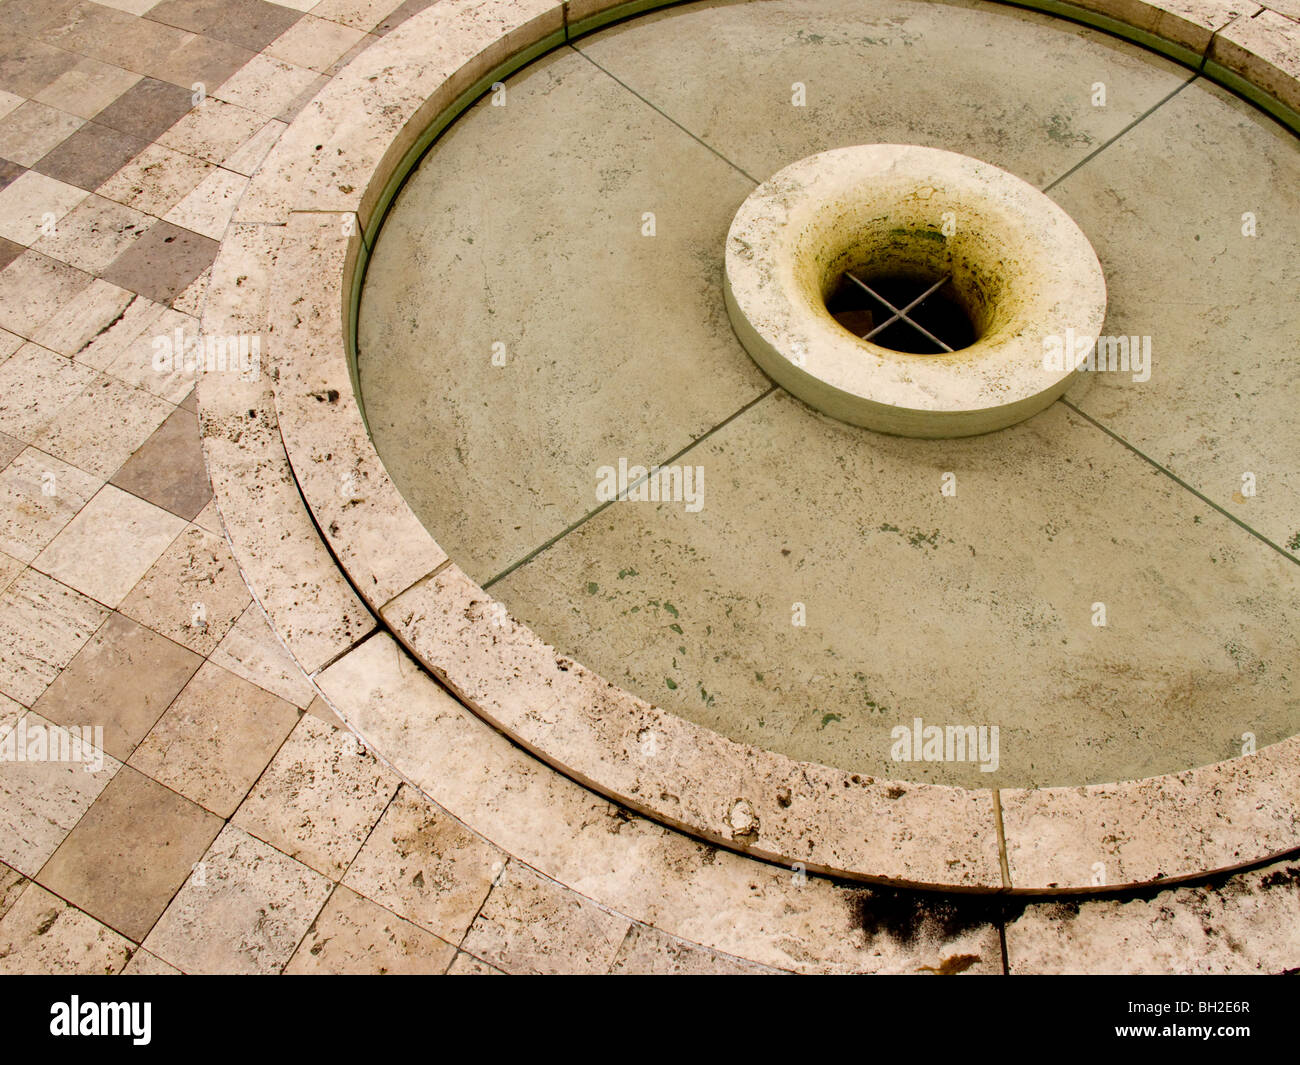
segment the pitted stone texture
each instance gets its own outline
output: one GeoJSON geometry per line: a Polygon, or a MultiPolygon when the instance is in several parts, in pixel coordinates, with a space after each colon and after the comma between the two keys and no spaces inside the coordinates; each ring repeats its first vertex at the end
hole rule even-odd
{"type": "Polygon", "coordinates": [[[1300,23],[1271,10],[1264,10],[1255,17],[1239,18],[1221,31],[1216,37],[1208,53],[1209,59],[1241,77],[1294,110],[1300,110],[1300,23]]]}

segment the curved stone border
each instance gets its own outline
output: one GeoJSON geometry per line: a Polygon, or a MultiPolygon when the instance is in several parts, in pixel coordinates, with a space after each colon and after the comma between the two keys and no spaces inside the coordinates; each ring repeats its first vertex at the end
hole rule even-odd
{"type": "Polygon", "coordinates": [[[752,358],[770,377],[808,405],[842,421],[887,433],[926,438],[968,436],[1000,430],[1037,414],[1061,396],[1075,379],[1078,364],[1044,365],[1044,339],[1072,332],[1090,349],[1106,317],[1106,285],[1095,251],[1078,225],[1049,197],[1011,172],[959,153],[919,145],[871,144],[830,149],[789,164],[758,186],[737,209],[726,239],[724,292],[733,329],[752,358]],[[826,311],[826,294],[847,270],[860,280],[907,268],[931,280],[944,279],[975,325],[977,337],[967,348],[931,355],[904,353],[853,335],[826,311]]]}
{"type": "MultiPolygon", "coordinates": [[[[355,686],[330,684],[382,644],[372,610],[482,717],[569,774],[658,819],[750,854],[869,879],[967,890],[1084,891],[1187,878],[1284,854],[1300,845],[1300,818],[1295,801],[1300,738],[1289,739],[1244,759],[1136,783],[1004,793],[1006,834],[996,792],[870,781],[726,741],[608,686],[493,610],[491,600],[444,558],[390,482],[368,438],[353,394],[345,331],[353,306],[353,287],[385,207],[409,165],[454,114],[494,81],[565,38],[566,7],[546,0],[442,0],[361,54],[302,111],[260,168],[237,210],[213,271],[202,321],[205,335],[251,332],[267,337],[271,384],[209,375],[199,384],[206,452],[224,523],[245,578],[291,652],[361,736],[402,737],[402,746],[374,745],[437,802],[429,765],[411,764],[406,741],[419,748],[420,714],[372,688],[360,703],[355,686]],[[659,778],[653,760],[639,773],[628,756],[635,746],[692,754],[704,788],[683,797],[680,772],[659,778]],[[1109,866],[1104,886],[1094,882],[1098,860],[1109,866]]],[[[1195,19],[1163,12],[1181,27],[1215,20],[1222,5],[1202,5],[1195,19]]],[[[470,769],[455,750],[431,752],[451,774],[470,769]]],[[[521,838],[519,855],[525,862],[541,841],[521,838]]],[[[588,27],[603,17],[598,0],[584,11],[588,27]]],[[[400,657],[389,680],[411,681],[400,657]]],[[[555,878],[578,888],[573,869],[555,878]]],[[[1147,15],[1163,8],[1129,4],[1147,15]]],[[[497,822],[507,838],[519,831],[497,822]]]]}

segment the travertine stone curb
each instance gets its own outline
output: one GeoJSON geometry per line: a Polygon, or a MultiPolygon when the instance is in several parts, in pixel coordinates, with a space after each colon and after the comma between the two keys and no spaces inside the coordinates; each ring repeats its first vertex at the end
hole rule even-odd
{"type": "MultiPolygon", "coordinates": [[[[351,311],[367,248],[407,167],[476,90],[562,40],[579,9],[586,29],[630,11],[633,6],[552,4],[546,0],[441,0],[359,55],[295,120],[253,178],[214,266],[202,325],[207,335],[253,334],[266,343],[262,378],[248,382],[229,372],[204,375],[199,391],[207,459],[222,518],[245,579],[290,651],[310,675],[336,662],[321,684],[347,722],[433,798],[549,875],[597,899],[612,893],[650,913],[634,892],[658,887],[618,881],[666,858],[661,852],[623,855],[632,864],[611,877],[545,848],[569,846],[564,812],[502,790],[457,791],[450,777],[475,771],[459,751],[420,744],[424,726],[414,708],[382,688],[417,676],[426,700],[440,690],[403,655],[373,675],[366,648],[383,646],[363,599],[479,712],[565,772],[628,805],[738,850],[858,877],[967,889],[1031,891],[1100,890],[1155,879],[1184,879],[1300,847],[1295,810],[1298,740],[1289,740],[1252,757],[1154,780],[1086,788],[1004,793],[1007,884],[998,873],[996,793],[859,779],[826,767],[794,763],[702,732],[561,659],[459,574],[413,519],[366,437],[347,362],[351,311]],[[636,762],[648,733],[691,772],[662,777],[636,762]],[[1100,884],[1093,865],[1111,861],[1100,884]]],[[[1229,4],[1104,4],[1094,12],[1125,23],[1143,43],[1214,53],[1214,68],[1285,110],[1297,100],[1294,22],[1268,37],[1271,11],[1248,27],[1229,4]]],[[[713,925],[691,932],[702,911],[675,914],[677,934],[727,950],[730,899],[719,898],[713,925]]],[[[728,854],[729,887],[743,896],[745,878],[770,867],[728,854]]],[[[638,830],[692,849],[701,845],[635,818],[638,830]]],[[[547,777],[605,810],[607,803],[553,772],[547,777]]]]}

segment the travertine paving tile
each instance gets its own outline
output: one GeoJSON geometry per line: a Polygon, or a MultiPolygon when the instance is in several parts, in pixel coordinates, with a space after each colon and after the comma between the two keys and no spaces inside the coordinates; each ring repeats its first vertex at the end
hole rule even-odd
{"type": "Polygon", "coordinates": [[[145,325],[132,337],[123,336],[123,341],[109,363],[106,371],[121,380],[174,403],[179,403],[193,390],[196,376],[191,365],[188,369],[183,358],[170,361],[160,357],[184,351],[199,336],[199,323],[195,318],[174,309],[167,309],[141,295],[140,300],[149,308],[156,308],[159,313],[152,316],[142,315],[145,325]]]}
{"type": "Polygon", "coordinates": [[[340,884],[310,928],[284,971],[288,974],[416,975],[445,972],[457,948],[372,902],[340,884]]]}
{"type": "Polygon", "coordinates": [[[147,141],[90,120],[33,165],[35,170],[88,191],[94,190],[148,145],[147,141]]]}
{"type": "Polygon", "coordinates": [[[253,57],[253,53],[237,45],[202,35],[193,35],[178,48],[150,64],[146,72],[155,77],[189,90],[197,83],[201,83],[210,95],[213,86],[218,86],[253,57]]]}
{"type": "Polygon", "coordinates": [[[302,709],[307,709],[317,697],[309,680],[284,648],[268,623],[259,605],[251,602],[237,621],[210,656],[211,661],[302,709]]]}
{"type": "Polygon", "coordinates": [[[166,550],[121,605],[122,612],[194,651],[206,655],[214,650],[252,600],[224,539],[192,524],[166,550]]]}
{"type": "Polygon", "coordinates": [[[39,238],[33,246],[36,250],[93,274],[101,272],[135,242],[143,236],[156,220],[150,216],[92,193],[87,196],[57,224],[54,233],[39,238]]]}
{"type": "Polygon", "coordinates": [[[37,101],[85,119],[93,118],[139,81],[141,76],[137,73],[89,58],[83,58],[34,96],[37,101]]]}
{"type": "Polygon", "coordinates": [[[24,337],[30,337],[91,283],[92,278],[85,272],[29,249],[17,257],[0,273],[0,325],[24,337]]]}
{"type": "MultiPolygon", "coordinates": [[[[27,708],[7,696],[0,694],[0,728],[13,726],[21,716],[25,713],[27,708]]],[[[3,584],[4,577],[0,573],[0,584],[3,584]]],[[[0,559],[0,564],[3,564],[3,559],[0,559]]]]}
{"type": "Polygon", "coordinates": [[[133,943],[36,884],[30,884],[0,922],[0,974],[79,975],[112,974],[120,972],[133,953],[133,943]]]}
{"type": "Polygon", "coordinates": [[[98,628],[109,612],[103,606],[39,572],[29,569],[13,579],[0,596],[0,691],[28,706],[37,699],[98,628]]]}
{"type": "Polygon", "coordinates": [[[0,550],[17,559],[29,563],[82,508],[102,485],[102,480],[42,451],[29,447],[0,472],[0,550]]]}
{"type": "Polygon", "coordinates": [[[83,119],[29,99],[0,120],[0,156],[30,168],[85,123],[83,119]]]}
{"type": "Polygon", "coordinates": [[[211,96],[158,136],[158,143],[179,152],[216,164],[220,164],[266,124],[266,118],[254,111],[211,96]]]}
{"type": "Polygon", "coordinates": [[[219,167],[209,173],[202,182],[165,216],[165,221],[219,241],[224,232],[240,196],[248,183],[249,178],[219,167]]]}
{"type": "Polygon", "coordinates": [[[503,868],[507,856],[471,833],[406,785],[402,787],[352,864],[343,882],[354,890],[450,942],[458,943],[488,894],[493,880],[503,868]]]}
{"type": "Polygon", "coordinates": [[[646,926],[632,925],[621,945],[610,972],[618,974],[689,975],[745,975],[774,972],[769,969],[678,940],[646,926]]]}
{"type": "MultiPolygon", "coordinates": [[[[0,270],[6,267],[24,251],[23,246],[0,236],[0,270]]],[[[4,182],[0,182],[0,187],[3,187],[4,182]]]]}
{"type": "Polygon", "coordinates": [[[22,245],[32,246],[53,229],[57,230],[58,222],[87,197],[85,190],[43,173],[30,169],[0,191],[0,235],[22,245]]]}
{"type": "Polygon", "coordinates": [[[266,123],[237,149],[224,159],[222,164],[228,169],[241,174],[250,175],[260,166],[287,126],[285,122],[273,119],[266,123]]]}
{"type": "MultiPolygon", "coordinates": [[[[167,309],[163,306],[135,293],[126,293],[131,299],[118,317],[104,326],[73,356],[78,363],[105,371],[124,354],[130,345],[143,336],[147,336],[151,354],[152,331],[146,333],[167,309]]],[[[114,376],[140,387],[140,383],[115,372],[114,376]]],[[[157,390],[145,387],[147,391],[159,394],[157,390]]],[[[108,286],[108,282],[97,280],[98,284],[108,286]]],[[[125,293],[116,286],[109,287],[125,293]]]]}
{"type": "Polygon", "coordinates": [[[33,709],[56,724],[100,726],[103,730],[103,748],[110,754],[125,762],[203,662],[201,657],[118,613],[114,612],[35,703],[33,709]]]}
{"type": "Polygon", "coordinates": [[[7,865],[0,863],[0,919],[4,916],[12,906],[29,882],[25,877],[7,865]]]}
{"type": "Polygon", "coordinates": [[[0,88],[26,98],[32,97],[77,63],[77,56],[39,41],[15,36],[9,39],[0,58],[0,88]]]}
{"type": "Polygon", "coordinates": [[[127,766],[120,770],[39,873],[37,882],[136,942],[142,941],[222,828],[221,819],[127,766]]]}
{"type": "Polygon", "coordinates": [[[157,144],[151,144],[96,190],[100,195],[152,215],[161,216],[195,188],[211,168],[211,164],[157,144]]]}
{"type": "Polygon", "coordinates": [[[162,976],[183,975],[181,971],[140,947],[121,971],[122,976],[141,975],[162,976]]]}
{"type": "Polygon", "coordinates": [[[1300,866],[1293,858],[1214,880],[1210,884],[1143,891],[1130,897],[1031,903],[1005,930],[1010,973],[1139,973],[1143,974],[1276,973],[1295,969],[1300,950],[1300,866]]]}
{"type": "Polygon", "coordinates": [[[44,450],[102,478],[109,478],[162,423],[174,408],[167,402],[142,390],[131,387],[108,374],[102,374],[50,421],[35,442],[44,450]]]}
{"type": "Polygon", "coordinates": [[[252,110],[269,118],[276,118],[308,87],[316,81],[318,75],[314,71],[259,54],[214,91],[214,95],[223,100],[252,110]]]}
{"type": "Polygon", "coordinates": [[[460,951],[447,971],[447,975],[504,975],[501,971],[468,953],[460,951]]]}
{"type": "Polygon", "coordinates": [[[24,97],[4,90],[0,90],[0,118],[7,116],[24,102],[24,97]]]}
{"type": "MultiPolygon", "coordinates": [[[[24,448],[23,442],[13,437],[0,433],[0,470],[8,465],[24,448]]],[[[0,362],[4,361],[5,356],[0,358],[0,362]]]]}
{"type": "Polygon", "coordinates": [[[6,330],[0,329],[0,364],[5,361],[21,347],[25,339],[6,330]]]}
{"type": "Polygon", "coordinates": [[[177,407],[112,477],[111,483],[191,521],[213,498],[204,465],[197,416],[191,411],[177,407]]]}
{"type": "Polygon", "coordinates": [[[627,919],[606,912],[580,896],[542,878],[512,860],[463,939],[462,948],[509,973],[537,974],[556,973],[607,973],[632,925],[627,919]]]}
{"type": "Polygon", "coordinates": [[[193,95],[190,89],[146,76],[120,96],[117,100],[94,117],[97,122],[149,142],[156,141],[166,143],[164,133],[193,107],[193,95]]]}
{"type": "Polygon", "coordinates": [[[71,733],[30,711],[15,724],[11,742],[25,753],[24,760],[0,761],[0,859],[28,877],[34,877],[121,767],[121,762],[83,743],[81,732],[71,733]]]}
{"type": "Polygon", "coordinates": [[[229,819],[297,722],[299,712],[289,704],[210,663],[202,666],[137,748],[127,763],[222,817],[229,819]]]}
{"type": "Polygon", "coordinates": [[[265,54],[292,64],[325,73],[334,62],[365,36],[365,31],[308,14],[264,48],[265,54]]]}
{"type": "Polygon", "coordinates": [[[142,305],[147,302],[136,295],[102,280],[97,279],[70,301],[35,333],[34,342],[60,354],[92,366],[87,348],[104,338],[124,320],[131,305],[138,299],[142,305]]]}
{"type": "Polygon", "coordinates": [[[110,485],[106,485],[42,552],[32,565],[108,607],[116,607],[184,528],[184,520],[110,485]],[[107,544],[113,545],[111,552],[104,549],[107,544]]]}
{"type": "Polygon", "coordinates": [[[232,825],[225,827],[143,944],[153,954],[189,973],[275,973],[283,968],[331,892],[332,882],[232,825]]]}
{"type": "Polygon", "coordinates": [[[400,6],[402,0],[323,0],[311,10],[311,15],[368,31],[375,27],[400,6]]]}
{"type": "Polygon", "coordinates": [[[24,441],[31,441],[57,416],[58,412],[84,390],[96,377],[95,371],[30,342],[0,365],[0,429],[24,441]]]}
{"type": "Polygon", "coordinates": [[[151,19],[232,43],[254,51],[260,50],[301,17],[298,12],[263,0],[163,0],[148,12],[151,19]]]}
{"type": "Polygon", "coordinates": [[[233,823],[334,880],[341,878],[398,789],[400,780],[359,744],[351,732],[335,729],[309,714],[304,715],[232,819],[233,823]]]}
{"type": "MultiPolygon", "coordinates": [[[[211,276],[212,267],[209,266],[172,300],[172,308],[184,314],[196,317],[201,315],[204,300],[211,276]]],[[[197,406],[191,401],[191,411],[197,414],[197,406]]]]}
{"type": "Polygon", "coordinates": [[[105,279],[161,303],[168,303],[213,263],[219,245],[216,240],[161,220],[102,272],[105,279]]]}

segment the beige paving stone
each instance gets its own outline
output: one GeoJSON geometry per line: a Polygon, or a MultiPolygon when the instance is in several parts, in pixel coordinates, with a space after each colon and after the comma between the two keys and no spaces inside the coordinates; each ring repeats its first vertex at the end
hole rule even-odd
{"type": "Polygon", "coordinates": [[[104,621],[108,612],[103,606],[37,571],[29,569],[13,579],[0,596],[0,691],[28,706],[37,699],[104,621]]]}
{"type": "Polygon", "coordinates": [[[51,230],[55,230],[70,212],[88,197],[84,190],[29,169],[0,192],[0,235],[21,245],[30,246],[40,242],[51,230]]]}
{"type": "Polygon", "coordinates": [[[1143,891],[1127,898],[1031,903],[1006,928],[1008,963],[1011,974],[1140,974],[1279,973],[1295,969],[1300,950],[1300,865],[1293,858],[1200,885],[1143,891]]]}
{"type": "Polygon", "coordinates": [[[143,944],[151,953],[186,972],[197,974],[269,974],[282,970],[330,894],[332,882],[232,825],[225,827],[143,944]]]}
{"type": "Polygon", "coordinates": [[[16,901],[30,881],[8,865],[0,863],[0,919],[4,916],[16,901]]]}
{"type": "Polygon", "coordinates": [[[0,90],[0,118],[7,116],[23,103],[25,98],[21,96],[11,92],[0,90]]]}
{"type": "Polygon", "coordinates": [[[163,961],[142,948],[138,948],[131,959],[121,971],[121,975],[127,976],[134,975],[161,976],[183,975],[179,969],[163,961]]]}
{"type": "Polygon", "coordinates": [[[347,725],[330,707],[323,699],[317,696],[307,708],[307,713],[336,728],[347,731],[347,725]]]}
{"type": "MultiPolygon", "coordinates": [[[[90,339],[74,356],[77,362],[101,370],[106,370],[116,361],[121,358],[129,347],[142,336],[150,337],[144,344],[152,358],[153,326],[167,310],[164,306],[137,294],[131,293],[132,298],[119,317],[90,339]]],[[[126,380],[140,388],[138,381],[126,380]]],[[[158,389],[145,389],[158,395],[158,389]]],[[[99,279],[98,283],[102,285],[110,284],[99,279]]],[[[120,374],[113,374],[121,379],[126,379],[120,374]]]]}
{"type": "Polygon", "coordinates": [[[402,787],[353,862],[342,883],[449,942],[459,942],[487,896],[493,880],[504,867],[506,855],[469,832],[410,788],[402,787]]]}
{"type": "Polygon", "coordinates": [[[158,314],[140,316],[147,323],[128,341],[125,335],[118,351],[112,354],[106,372],[127,383],[148,392],[177,405],[194,389],[195,379],[193,364],[187,366],[183,358],[173,358],[177,351],[184,352],[199,335],[199,323],[195,318],[175,309],[161,308],[159,304],[144,300],[147,307],[160,309],[158,314]]]}
{"type": "Polygon", "coordinates": [[[197,187],[167,213],[164,220],[220,241],[241,194],[248,183],[247,177],[219,167],[207,174],[197,187]]]}
{"type": "Polygon", "coordinates": [[[35,165],[40,159],[84,124],[84,119],[32,100],[28,100],[0,120],[0,156],[27,167],[35,165]]]}
{"type": "Polygon", "coordinates": [[[0,271],[0,325],[28,339],[91,283],[92,278],[84,272],[29,249],[0,271]]]}
{"type": "Polygon", "coordinates": [[[42,552],[33,563],[36,568],[109,607],[117,607],[141,578],[185,527],[185,520],[107,484],[42,552]]]}
{"type": "Polygon", "coordinates": [[[62,409],[47,425],[35,441],[43,450],[74,464],[85,471],[106,479],[112,476],[150,436],[174,409],[171,404],[140,389],[133,388],[107,374],[100,374],[84,391],[62,409]]]}
{"type": "Polygon", "coordinates": [[[24,562],[30,562],[82,508],[102,485],[103,480],[35,448],[27,448],[0,473],[0,550],[24,562]]]}
{"type": "Polygon", "coordinates": [[[92,368],[81,365],[35,344],[27,343],[0,366],[0,429],[25,442],[35,439],[66,405],[73,401],[97,376],[92,368]]]}
{"type": "Polygon", "coordinates": [[[225,536],[219,512],[215,499],[206,505],[200,513],[193,519],[195,524],[218,536],[225,536]]]}
{"type": "Polygon", "coordinates": [[[302,709],[307,709],[316,697],[315,690],[306,676],[284,648],[266,620],[264,613],[256,603],[250,603],[237,621],[210,656],[211,661],[302,709]]]}
{"type": "Polygon", "coordinates": [[[753,975],[771,973],[776,971],[684,942],[642,925],[632,925],[620,947],[610,971],[614,974],[683,975],[753,975]]]}
{"type": "Polygon", "coordinates": [[[299,719],[296,708],[210,663],[202,666],[135,750],[128,764],[224,818],[230,818],[299,719]]]}
{"type": "Polygon", "coordinates": [[[223,538],[191,524],[168,548],[121,603],[122,612],[152,629],[200,654],[208,655],[215,649],[250,603],[251,597],[223,538]]]}
{"type": "Polygon", "coordinates": [[[85,349],[102,339],[122,322],[131,306],[139,298],[134,294],[100,279],[96,280],[66,305],[35,334],[34,341],[51,350],[87,365],[93,365],[93,355],[85,349]]]}
{"type": "Polygon", "coordinates": [[[538,876],[534,872],[512,860],[461,942],[464,949],[506,972],[516,974],[607,974],[632,926],[627,919],[606,912],[580,896],[538,876]]]}
{"type": "Polygon", "coordinates": [[[457,948],[372,902],[340,884],[310,928],[284,971],[289,974],[409,975],[444,973],[457,948]]]}
{"type": "MultiPolygon", "coordinates": [[[[0,695],[0,728],[13,726],[26,711],[26,707],[7,696],[0,695]]],[[[0,578],[1,585],[4,578],[0,578]]]]}
{"type": "Polygon", "coordinates": [[[233,823],[335,881],[341,878],[391,801],[400,781],[359,744],[351,732],[335,729],[309,714],[303,716],[233,817],[233,823]]]}
{"type": "Polygon", "coordinates": [[[310,10],[312,15],[366,31],[373,29],[388,15],[401,5],[402,0],[323,0],[310,10]]]}
{"type": "Polygon", "coordinates": [[[211,267],[205,270],[185,289],[173,299],[172,304],[173,309],[181,313],[198,318],[202,310],[202,305],[211,276],[211,267]]]}
{"type": "Polygon", "coordinates": [[[1216,35],[1209,52],[1210,60],[1241,76],[1270,96],[1279,100],[1294,110],[1300,108],[1300,22],[1275,11],[1264,9],[1253,18],[1238,18],[1216,35]]]}
{"type": "Polygon", "coordinates": [[[38,93],[35,100],[84,119],[92,118],[140,80],[140,74],[88,58],[83,58],[38,93]]]}
{"type": "Polygon", "coordinates": [[[267,122],[221,162],[223,166],[237,173],[251,176],[261,164],[287,127],[286,123],[274,119],[267,122]]]}
{"type": "Polygon", "coordinates": [[[55,723],[67,726],[87,724],[103,728],[103,748],[111,755],[125,762],[200,666],[203,658],[121,615],[114,612],[35,703],[33,709],[55,723]]]}
{"type": "Polygon", "coordinates": [[[0,364],[6,360],[20,348],[24,342],[23,338],[6,330],[0,330],[0,364]]]}
{"type": "Polygon", "coordinates": [[[131,957],[134,946],[130,941],[36,884],[31,883],[0,922],[0,974],[74,975],[114,974],[120,972],[131,957]]]}
{"type": "MultiPolygon", "coordinates": [[[[24,448],[23,442],[5,434],[0,434],[0,470],[8,465],[24,448]]],[[[17,346],[22,346],[20,339],[17,346]]]]}
{"type": "Polygon", "coordinates": [[[53,234],[40,237],[33,245],[36,250],[93,274],[105,269],[148,230],[157,220],[141,212],[94,194],[90,194],[82,198],[78,205],[59,221],[53,234]]]}
{"type": "Polygon", "coordinates": [[[447,971],[447,975],[504,975],[501,971],[474,956],[463,951],[459,951],[447,971]]]}
{"type": "Polygon", "coordinates": [[[0,860],[33,879],[121,767],[121,763],[85,742],[83,730],[71,732],[31,712],[21,717],[5,741],[14,745],[16,759],[0,762],[0,860]]]}
{"type": "Polygon", "coordinates": [[[157,144],[151,144],[96,190],[99,195],[151,215],[161,217],[194,189],[210,171],[211,164],[157,144]]]}
{"type": "Polygon", "coordinates": [[[172,410],[165,421],[113,476],[112,483],[187,520],[192,519],[213,499],[204,466],[198,428],[197,416],[193,411],[178,407],[172,410]]]}
{"type": "Polygon", "coordinates": [[[298,66],[312,69],[322,73],[326,72],[334,62],[365,36],[364,30],[308,14],[265,47],[264,54],[298,66]]]}
{"type": "Polygon", "coordinates": [[[39,873],[37,882],[136,942],[142,941],[223,826],[219,818],[127,766],[117,773],[39,873]]]}
{"type": "Polygon", "coordinates": [[[264,55],[257,55],[213,92],[218,98],[256,112],[267,118],[275,118],[294,101],[297,96],[316,81],[317,75],[314,71],[264,55]]]}
{"type": "Polygon", "coordinates": [[[201,105],[195,108],[158,137],[158,142],[174,150],[219,165],[267,123],[264,115],[209,95],[201,105]]]}

